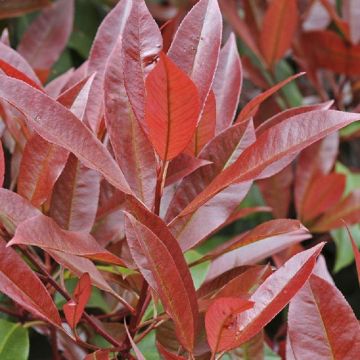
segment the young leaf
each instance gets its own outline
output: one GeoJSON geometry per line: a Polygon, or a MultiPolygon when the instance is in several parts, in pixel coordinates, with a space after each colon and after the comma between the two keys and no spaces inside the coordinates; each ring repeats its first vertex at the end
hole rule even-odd
{"type": "Polygon", "coordinates": [[[206,313],[205,324],[208,342],[213,353],[215,353],[219,350],[223,349],[227,349],[230,344],[230,347],[233,341],[232,336],[233,334],[232,329],[236,324],[236,315],[254,307],[254,302],[239,298],[229,297],[217,298],[210,306],[206,313]]]}
{"type": "Polygon", "coordinates": [[[165,55],[161,55],[160,60],[148,76],[146,80],[146,86],[147,94],[145,107],[146,111],[145,117],[149,138],[160,157],[164,162],[172,159],[182,152],[188,144],[194,133],[200,112],[198,94],[195,86],[188,76],[182,71],[165,55]]]}
{"type": "Polygon", "coordinates": [[[354,255],[356,266],[358,275],[359,285],[360,283],[360,252],[348,226],[346,226],[347,231],[350,239],[354,255]]]}
{"type": "Polygon", "coordinates": [[[310,227],[313,232],[324,232],[344,226],[343,225],[343,221],[349,224],[354,224],[359,222],[360,206],[360,189],[357,189],[352,192],[323,215],[310,227]]]}
{"type": "Polygon", "coordinates": [[[95,260],[117,265],[124,266],[123,262],[116,256],[101,247],[91,235],[81,232],[72,232],[60,229],[56,223],[52,219],[41,214],[22,222],[17,228],[14,236],[8,244],[10,246],[17,244],[21,244],[37,246],[42,248],[45,250],[54,250],[95,260]]]}
{"type": "Polygon", "coordinates": [[[333,285],[313,274],[309,280],[290,302],[288,317],[288,335],[292,350],[295,358],[310,358],[315,357],[320,360],[324,359],[349,359],[356,358],[360,352],[360,325],[351,308],[344,298],[340,291],[333,285]]]}
{"type": "Polygon", "coordinates": [[[330,172],[334,165],[337,157],[339,144],[339,137],[337,133],[335,133],[326,137],[322,140],[310,146],[303,151],[301,153],[298,158],[296,170],[295,187],[295,205],[298,216],[302,217],[303,211],[303,203],[307,192],[314,178],[319,176],[326,175],[330,172]]]}
{"type": "MultiPolygon", "coordinates": [[[[150,208],[153,206],[157,175],[156,170],[156,159],[154,151],[150,142],[140,125],[133,111],[125,85],[124,64],[122,43],[119,43],[114,49],[107,64],[104,82],[105,108],[105,119],[109,136],[115,157],[132,189],[139,198],[150,208]]],[[[140,81],[144,82],[143,77],[140,81]]]]}
{"type": "Polygon", "coordinates": [[[126,181],[123,174],[107,150],[83,124],[71,112],[51,98],[19,80],[0,75],[0,97],[13,105],[23,113],[29,123],[39,135],[48,141],[62,147],[72,152],[87,166],[102,173],[107,180],[120,190],[126,193],[132,193],[126,181]]]}
{"type": "Polygon", "coordinates": [[[0,358],[6,360],[16,359],[19,360],[27,360],[29,356],[29,335],[28,330],[19,323],[12,323],[1,318],[0,323],[0,358]]]}
{"type": "Polygon", "coordinates": [[[315,178],[309,188],[303,201],[302,214],[302,221],[307,222],[315,218],[323,213],[339,202],[345,189],[346,181],[345,175],[333,173],[328,175],[322,176],[315,178]]]}
{"type": "Polygon", "coordinates": [[[259,106],[268,98],[279,90],[290,82],[301,76],[306,73],[299,73],[288,78],[275,85],[269,89],[262,93],[258,95],[247,103],[241,111],[236,120],[236,123],[240,123],[245,121],[254,116],[257,111],[259,106]]]}
{"type": "Polygon", "coordinates": [[[229,38],[220,52],[219,62],[214,79],[213,89],[216,97],[216,132],[218,133],[230,126],[234,118],[237,109],[242,85],[242,68],[236,44],[236,39],[233,33],[231,33],[229,38]]]}
{"type": "Polygon", "coordinates": [[[332,110],[324,111],[320,110],[294,116],[274,126],[259,136],[255,143],[248,147],[233,164],[228,167],[213,180],[208,187],[193,200],[183,211],[180,215],[184,216],[195,211],[200,206],[231,184],[249,181],[256,179],[265,178],[273,175],[289,164],[298,152],[327,135],[334,132],[347,125],[359,119],[359,115],[354,113],[345,113],[332,110]]]}
{"type": "Polygon", "coordinates": [[[185,286],[185,279],[189,276],[186,264],[180,249],[175,239],[168,241],[167,245],[153,232],[148,228],[139,222],[131,215],[127,213],[125,225],[127,241],[133,258],[144,278],[160,297],[165,309],[174,322],[178,338],[180,342],[187,350],[192,351],[197,329],[197,308],[194,285],[190,287],[185,286]]]}
{"type": "Polygon", "coordinates": [[[260,45],[264,59],[269,68],[271,68],[275,65],[276,61],[281,59],[290,46],[294,37],[297,26],[298,16],[297,4],[296,0],[272,0],[263,20],[262,28],[260,38],[260,45]]]}
{"type": "Polygon", "coordinates": [[[56,180],[58,179],[65,166],[69,153],[63,148],[50,144],[36,133],[35,133],[26,144],[20,166],[18,184],[18,193],[29,200],[34,206],[39,207],[49,198],[56,180]]]}
{"type": "Polygon", "coordinates": [[[73,295],[73,299],[64,304],[63,309],[65,316],[66,320],[72,329],[75,329],[82,316],[86,306],[91,294],[91,284],[90,277],[88,273],[84,273],[80,278],[77,284],[73,295]]]}
{"type": "Polygon", "coordinates": [[[203,105],[212,85],[218,61],[222,32],[222,19],[217,0],[200,0],[191,10],[184,19],[180,25],[176,33],[168,53],[169,57],[174,61],[177,66],[190,76],[198,88],[201,106],[203,105]]]}
{"type": "Polygon", "coordinates": [[[312,248],[302,252],[294,256],[275,272],[264,281],[250,298],[255,304],[253,308],[237,316],[232,327],[229,330],[229,338],[231,336],[226,343],[226,347],[217,349],[218,351],[234,349],[254,336],[283,309],[309,278],[315,265],[317,256],[319,255],[324,244],[322,243],[312,248]]]}
{"type": "Polygon", "coordinates": [[[61,326],[61,320],[52,298],[45,287],[39,279],[18,254],[13,249],[9,248],[4,240],[0,237],[0,291],[16,302],[29,312],[56,326],[61,326]]]}
{"type": "Polygon", "coordinates": [[[31,65],[39,75],[44,83],[52,66],[58,59],[66,45],[72,30],[74,13],[74,4],[73,0],[60,0],[55,3],[43,11],[32,23],[24,34],[18,47],[19,52],[31,65]]]}

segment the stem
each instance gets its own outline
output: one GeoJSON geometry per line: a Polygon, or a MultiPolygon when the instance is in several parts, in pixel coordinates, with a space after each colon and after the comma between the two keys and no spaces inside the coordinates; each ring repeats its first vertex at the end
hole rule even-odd
{"type": "Polygon", "coordinates": [[[23,316],[17,312],[17,311],[6,308],[7,307],[0,306],[0,313],[3,313],[13,317],[21,318],[23,316]]]}
{"type": "MultiPolygon", "coordinates": [[[[22,250],[39,270],[41,270],[46,277],[48,282],[68,301],[72,299],[68,292],[59,285],[51,276],[43,264],[27,249],[22,248],[22,250]]],[[[95,323],[91,316],[84,311],[83,317],[90,326],[92,326],[95,331],[115,347],[122,348],[122,344],[115,339],[109,334],[95,323]]]]}
{"type": "Polygon", "coordinates": [[[155,198],[154,213],[159,216],[160,210],[161,199],[163,191],[163,190],[165,183],[166,175],[168,167],[169,161],[161,162],[161,166],[157,180],[156,188],[155,193],[155,198]]]}
{"type": "Polygon", "coordinates": [[[51,330],[51,344],[53,359],[56,360],[60,360],[60,357],[58,349],[57,340],[57,331],[55,327],[51,327],[50,332],[51,330]]]}

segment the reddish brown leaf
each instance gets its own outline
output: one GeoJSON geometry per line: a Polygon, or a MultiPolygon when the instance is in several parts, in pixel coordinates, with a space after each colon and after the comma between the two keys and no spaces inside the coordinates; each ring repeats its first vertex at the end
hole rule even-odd
{"type": "Polygon", "coordinates": [[[51,199],[51,204],[50,213],[53,219],[64,229],[74,231],[81,231],[90,232],[94,223],[98,205],[100,185],[100,174],[97,172],[84,166],[77,160],[75,156],[71,154],[61,174],[54,187],[51,199]]]}
{"type": "Polygon", "coordinates": [[[357,357],[360,352],[360,325],[351,308],[339,290],[333,285],[313,274],[309,280],[290,302],[288,317],[288,337],[293,352],[294,358],[310,358],[314,357],[319,360],[332,359],[352,359],[357,357]]]}
{"type": "Polygon", "coordinates": [[[80,278],[77,284],[73,295],[73,299],[64,304],[63,309],[66,320],[72,329],[75,329],[83,314],[87,303],[91,295],[91,284],[90,277],[88,273],[84,273],[80,278]]]}
{"type": "Polygon", "coordinates": [[[133,349],[136,355],[137,360],[146,360],[142,353],[132,338],[127,326],[125,322],[124,324],[128,338],[133,349]]]}
{"type": "Polygon", "coordinates": [[[16,51],[10,47],[0,42],[0,56],[2,60],[24,74],[41,88],[41,83],[34,71],[27,61],[16,51]]]}
{"type": "Polygon", "coordinates": [[[74,153],[86,166],[102,173],[107,180],[120,190],[126,193],[132,193],[126,181],[123,174],[107,150],[83,124],[71,112],[51,98],[20,81],[0,75],[0,97],[10,103],[23,112],[31,126],[45,139],[74,153]]]}
{"type": "Polygon", "coordinates": [[[236,321],[236,315],[254,307],[254,302],[239,298],[229,297],[217,298],[210,306],[206,314],[205,320],[205,324],[208,342],[213,353],[227,349],[233,342],[233,331],[232,329],[235,325],[236,321]]]}
{"type": "Polygon", "coordinates": [[[203,159],[193,157],[185,154],[181,154],[169,163],[165,185],[166,186],[170,185],[180,180],[194,172],[201,167],[211,164],[211,162],[203,159]]]}
{"type": "Polygon", "coordinates": [[[206,100],[198,123],[194,134],[190,142],[185,150],[186,153],[197,156],[203,148],[209,141],[213,139],[215,135],[216,119],[216,102],[214,92],[210,91],[208,96],[206,100]]]}
{"type": "Polygon", "coordinates": [[[195,130],[199,114],[199,103],[198,94],[195,86],[188,76],[182,71],[165,55],[161,55],[160,61],[148,76],[146,80],[146,88],[147,92],[146,103],[146,121],[149,138],[160,157],[165,161],[170,160],[180,154],[188,144],[195,130]]]}
{"type": "Polygon", "coordinates": [[[301,41],[305,53],[314,68],[323,68],[331,70],[337,73],[344,74],[350,76],[360,74],[360,69],[359,65],[360,61],[360,46],[356,45],[350,46],[344,42],[342,38],[333,31],[312,31],[310,32],[306,32],[302,34],[301,41]]]}
{"type": "Polygon", "coordinates": [[[228,340],[225,347],[217,350],[234,349],[254,336],[284,308],[309,278],[316,262],[316,259],[325,243],[322,243],[312,248],[302,252],[294,256],[289,260],[279,269],[265,280],[250,298],[255,304],[253,308],[237,316],[234,320],[233,326],[229,329],[229,338],[232,334],[232,341],[228,340]]]}
{"type": "Polygon", "coordinates": [[[0,7],[0,19],[23,15],[23,14],[37,10],[49,5],[51,0],[6,0],[1,2],[0,7]]]}
{"type": "Polygon", "coordinates": [[[206,98],[211,88],[218,62],[220,48],[222,29],[222,17],[216,0],[200,0],[191,10],[184,19],[180,25],[176,33],[168,53],[169,57],[174,61],[177,66],[190,76],[198,88],[200,99],[200,105],[204,104],[206,98]]]}
{"type": "MultiPolygon", "coordinates": [[[[261,246],[265,248],[264,244],[267,242],[273,244],[273,246],[280,246],[284,241],[288,247],[291,237],[296,237],[302,240],[311,237],[308,231],[298,220],[284,219],[277,219],[265,222],[244,234],[239,235],[219,246],[205,256],[202,260],[216,258],[226,253],[241,247],[249,247],[249,251],[259,255],[259,252],[250,249],[249,245],[253,244],[259,241],[264,241],[261,246]]],[[[271,247],[267,248],[270,252],[271,247]]]]}
{"type": "Polygon", "coordinates": [[[348,226],[346,226],[347,232],[348,232],[352,247],[354,255],[356,266],[358,275],[359,285],[360,283],[360,252],[356,243],[350,231],[348,226]]]}
{"type": "Polygon", "coordinates": [[[303,151],[298,158],[296,170],[295,187],[295,203],[297,214],[301,217],[303,213],[303,202],[310,185],[314,178],[328,174],[334,166],[338,154],[339,138],[338,133],[335,133],[312,145],[303,151]]]}
{"type": "Polygon", "coordinates": [[[50,295],[40,280],[26,264],[20,256],[12,249],[7,247],[5,241],[0,237],[0,291],[9,297],[23,307],[28,311],[36,316],[38,316],[56,326],[61,326],[61,320],[55,305],[50,295]]]}
{"type": "Polygon", "coordinates": [[[341,201],[334,206],[326,213],[317,220],[311,227],[311,231],[316,232],[324,232],[344,226],[343,225],[343,221],[349,224],[355,224],[359,222],[360,214],[360,190],[356,189],[341,201]]]}
{"type": "Polygon", "coordinates": [[[257,184],[261,191],[263,197],[267,205],[271,207],[273,214],[275,218],[284,218],[288,216],[289,211],[292,198],[292,187],[294,178],[293,169],[291,164],[277,174],[267,179],[260,180],[257,184]]]}
{"type": "Polygon", "coordinates": [[[298,19],[297,0],[272,0],[263,20],[262,29],[260,37],[260,45],[265,61],[269,68],[272,68],[276,63],[279,60],[284,56],[285,52],[289,49],[296,31],[298,19]]]}
{"type": "Polygon", "coordinates": [[[106,66],[107,61],[112,51],[123,35],[124,28],[132,6],[132,1],[128,0],[122,0],[110,11],[102,22],[98,30],[90,52],[88,63],[86,70],[87,75],[91,75],[95,72],[97,73],[93,87],[90,96],[93,100],[90,108],[88,108],[86,115],[86,121],[95,132],[97,132],[100,126],[103,108],[103,85],[106,66]]]}
{"type": "Polygon", "coordinates": [[[273,175],[278,172],[291,162],[297,153],[308,146],[322,138],[359,119],[359,115],[354,113],[344,113],[331,110],[324,111],[320,110],[294,116],[271,128],[258,137],[255,143],[251,145],[241,154],[237,160],[214,179],[211,184],[188,205],[180,215],[184,216],[195,211],[200,206],[231,184],[249,181],[256,179],[265,178],[273,175]]]}
{"type": "Polygon", "coordinates": [[[25,147],[23,157],[21,162],[18,183],[18,193],[29,200],[34,206],[39,207],[48,199],[54,185],[64,168],[69,153],[60,147],[51,145],[45,140],[37,134],[34,134],[27,143],[25,147]]]}
{"type": "Polygon", "coordinates": [[[26,75],[26,74],[12,66],[12,65],[0,59],[0,68],[6,75],[23,81],[35,88],[41,91],[44,91],[41,86],[40,86],[33,80],[26,75]]]}
{"type": "Polygon", "coordinates": [[[185,284],[184,279],[189,277],[189,272],[179,246],[174,238],[165,244],[154,232],[139,222],[132,216],[128,214],[126,218],[126,236],[132,256],[144,278],[160,297],[165,309],[174,321],[178,338],[181,343],[187,350],[192,351],[197,329],[197,319],[198,313],[196,301],[194,285],[185,284]]]}
{"type": "Polygon", "coordinates": [[[258,95],[246,104],[244,108],[241,111],[236,120],[237,123],[245,121],[254,116],[257,111],[259,106],[267,99],[276,92],[290,82],[299,77],[305,74],[306,73],[301,73],[294,75],[279,83],[262,93],[258,95]]]}
{"type": "Polygon", "coordinates": [[[242,85],[242,69],[240,59],[238,53],[235,36],[232,32],[229,38],[220,53],[219,61],[214,80],[213,88],[216,98],[216,132],[218,133],[230,126],[234,118],[237,108],[242,85]]]}
{"type": "Polygon", "coordinates": [[[305,198],[303,201],[302,214],[302,221],[307,222],[315,218],[323,213],[339,202],[345,189],[346,181],[345,175],[333,173],[315,178],[310,185],[305,198]]]}
{"type": "Polygon", "coordinates": [[[238,124],[225,130],[213,139],[199,154],[199,158],[214,162],[213,164],[200,168],[181,182],[177,188],[166,215],[165,219],[169,224],[170,229],[181,245],[182,249],[186,250],[196,245],[225,223],[236,209],[249,190],[251,182],[240,184],[235,184],[216,196],[204,207],[199,208],[195,213],[184,217],[177,216],[186,206],[189,203],[225,168],[231,165],[248,146],[255,140],[255,136],[252,121],[247,124],[238,124]]]}
{"type": "Polygon", "coordinates": [[[185,360],[185,358],[179,355],[173,353],[169,351],[158,341],[157,340],[156,345],[158,350],[162,357],[166,360],[185,360]]]}
{"type": "Polygon", "coordinates": [[[93,353],[87,355],[84,359],[85,360],[111,360],[110,357],[110,352],[106,350],[98,350],[93,353]]]}
{"type": "Polygon", "coordinates": [[[57,60],[65,47],[72,30],[74,13],[74,4],[73,0],[59,0],[43,11],[31,24],[24,34],[18,47],[19,52],[31,65],[41,77],[44,83],[52,66],[57,60]]]}
{"type": "Polygon", "coordinates": [[[20,223],[16,230],[15,234],[11,241],[8,244],[8,246],[19,244],[31,245],[40,247],[45,250],[48,249],[79,256],[107,263],[119,265],[124,265],[122,261],[117,257],[101,247],[91,235],[81,232],[72,232],[60,229],[52,219],[41,214],[20,223]]]}
{"type": "Polygon", "coordinates": [[[123,65],[123,70],[124,84],[126,88],[126,94],[131,103],[132,109],[138,121],[146,128],[146,124],[144,120],[145,114],[145,79],[149,73],[154,67],[162,49],[162,36],[157,24],[151,15],[144,1],[132,1],[132,7],[124,31],[122,45],[122,49],[124,58],[123,65]]]}
{"type": "MultiPolygon", "coordinates": [[[[104,82],[105,108],[105,118],[108,132],[115,157],[121,168],[129,184],[137,196],[150,208],[153,206],[157,175],[156,170],[156,160],[154,151],[150,142],[140,125],[134,114],[125,85],[122,44],[120,42],[114,49],[107,64],[104,82]]],[[[140,79],[144,84],[144,78],[140,79]]]]}

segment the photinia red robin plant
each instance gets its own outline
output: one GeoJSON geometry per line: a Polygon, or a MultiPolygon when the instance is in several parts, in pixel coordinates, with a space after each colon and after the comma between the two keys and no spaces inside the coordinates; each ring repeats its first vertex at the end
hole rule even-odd
{"type": "MultiPolygon", "coordinates": [[[[337,131],[359,120],[359,114],[330,110],[331,101],[278,112],[255,128],[253,120],[264,101],[304,73],[296,74],[266,89],[237,110],[243,81],[243,71],[234,35],[222,34],[222,16],[216,0],[201,0],[188,12],[172,35],[166,23],[161,32],[143,0],[121,0],[105,18],[98,30],[88,60],[78,68],[47,82],[51,68],[66,45],[72,26],[73,0],[59,0],[43,11],[26,32],[15,51],[4,38],[0,44],[0,90],[2,129],[1,176],[4,187],[0,191],[0,271],[1,311],[7,318],[0,321],[0,357],[23,359],[28,357],[28,328],[50,340],[54,359],[159,359],[205,359],[236,358],[263,359],[266,351],[278,353],[287,359],[355,359],[360,353],[360,325],[351,308],[334,284],[320,255],[325,242],[299,245],[312,236],[300,220],[314,232],[324,232],[342,225],[341,218],[350,224],[358,222],[358,210],[344,214],[358,194],[353,193],[344,198],[345,176],[332,172],[337,152],[337,131]],[[256,181],[262,189],[269,190],[269,181],[291,169],[297,158],[295,195],[298,220],[287,219],[288,210],[276,217],[277,206],[246,206],[243,201],[256,181]],[[262,223],[226,241],[211,241],[227,226],[254,213],[273,211],[276,218],[262,223]],[[279,339],[264,328],[289,304],[287,320],[283,325],[283,338],[279,339]]],[[[284,54],[295,23],[276,48],[263,39],[260,43],[263,58],[269,70],[284,54]]],[[[274,0],[263,22],[269,36],[274,36],[273,18],[286,3],[294,14],[293,3],[274,0]]]]}

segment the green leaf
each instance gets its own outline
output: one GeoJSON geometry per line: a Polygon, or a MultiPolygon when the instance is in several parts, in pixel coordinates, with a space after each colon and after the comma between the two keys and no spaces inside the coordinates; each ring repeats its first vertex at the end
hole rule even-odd
{"type": "MultiPolygon", "coordinates": [[[[208,261],[197,265],[190,268],[190,270],[192,277],[194,283],[195,289],[198,289],[202,284],[205,280],[208,271],[210,266],[210,262],[208,261]]],[[[193,250],[189,250],[185,255],[185,256],[187,263],[191,263],[196,261],[202,257],[203,255],[197,251],[193,250]]]]}
{"type": "Polygon", "coordinates": [[[281,357],[274,353],[267,344],[265,344],[264,351],[264,356],[265,354],[264,360],[281,360],[281,357]]]}
{"type": "Polygon", "coordinates": [[[356,173],[352,173],[347,167],[339,162],[336,165],[336,172],[342,174],[346,175],[346,185],[344,193],[344,198],[346,196],[354,190],[360,188],[360,174],[356,173]]]}
{"type": "Polygon", "coordinates": [[[29,342],[28,329],[24,328],[18,323],[12,323],[5,320],[0,320],[0,360],[27,360],[29,353],[29,342]]]}
{"type": "Polygon", "coordinates": [[[155,331],[152,331],[146,336],[137,344],[140,351],[146,356],[146,360],[161,360],[161,358],[158,352],[157,353],[157,348],[155,343],[156,339],[155,335],[155,331]]]}
{"type": "MultiPolygon", "coordinates": [[[[345,228],[340,228],[330,232],[331,235],[335,243],[336,247],[336,257],[333,272],[338,272],[347,266],[351,264],[354,260],[354,256],[348,234],[345,228]]],[[[355,241],[360,248],[360,227],[357,223],[356,225],[350,226],[349,227],[355,241]]]]}

